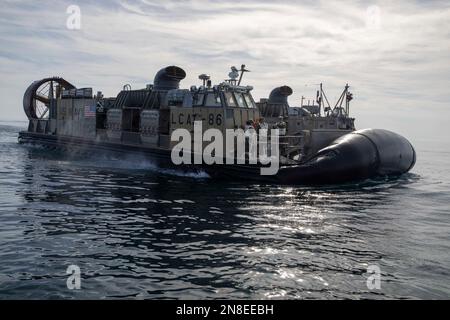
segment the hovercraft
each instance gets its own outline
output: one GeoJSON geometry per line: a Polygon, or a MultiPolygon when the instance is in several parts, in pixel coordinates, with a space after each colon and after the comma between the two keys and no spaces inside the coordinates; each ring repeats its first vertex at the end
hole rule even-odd
{"type": "MultiPolygon", "coordinates": [[[[350,117],[350,101],[354,98],[347,85],[336,103],[332,106],[329,102],[321,84],[314,99],[302,99],[299,107],[291,107],[287,101],[293,90],[287,85],[274,88],[268,98],[255,102],[251,92],[254,87],[241,85],[243,74],[248,71],[243,64],[240,69],[232,67],[228,79],[214,86],[208,74],[200,74],[201,85],[192,85],[189,89],[180,89],[180,81],[186,77],[186,72],[179,67],[170,66],[157,71],[153,82],[144,88],[134,89],[127,83],[116,97],[105,97],[101,91],[94,93],[92,88],[79,88],[60,77],[52,77],[33,82],[25,92],[23,102],[24,111],[29,120],[28,129],[19,133],[19,143],[38,144],[70,152],[113,152],[120,155],[143,155],[160,166],[180,168],[184,170],[204,170],[214,178],[231,178],[244,181],[263,181],[281,184],[320,184],[350,182],[380,176],[400,175],[411,170],[416,160],[415,150],[408,140],[396,133],[381,129],[355,130],[354,119],[350,117]],[[262,132],[277,130],[279,157],[279,168],[274,175],[260,175],[261,169],[267,166],[260,161],[253,164],[223,161],[213,163],[189,161],[179,164],[173,161],[174,148],[180,143],[173,136],[180,132],[195,133],[198,124],[202,125],[200,134],[205,136],[208,130],[225,136],[229,130],[255,132],[258,138],[262,132]]],[[[204,140],[200,145],[200,154],[209,147],[204,140]]],[[[244,158],[248,158],[250,150],[246,146],[244,158]]],[[[195,151],[190,153],[189,158],[195,158],[195,151]]],[[[269,148],[270,157],[275,151],[269,148]]]]}

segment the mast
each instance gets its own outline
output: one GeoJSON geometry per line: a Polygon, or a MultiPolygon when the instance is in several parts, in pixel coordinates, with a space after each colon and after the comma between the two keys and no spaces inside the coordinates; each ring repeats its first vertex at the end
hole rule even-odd
{"type": "Polygon", "coordinates": [[[349,87],[348,83],[347,85],[346,83],[346,113],[348,117],[349,115],[350,102],[353,98],[353,94],[348,91],[349,87]]]}
{"type": "Polygon", "coordinates": [[[319,109],[319,116],[321,116],[322,106],[322,83],[320,83],[319,86],[319,90],[317,91],[316,98],[316,102],[318,103],[319,109]]]}
{"type": "Polygon", "coordinates": [[[321,83],[320,82],[319,100],[320,100],[319,105],[319,114],[321,110],[325,105],[324,100],[324,98],[326,102],[328,107],[327,108],[323,108],[324,112],[324,114],[327,109],[331,109],[330,106],[330,104],[325,93],[323,89],[323,84],[321,83]]]}
{"type": "Polygon", "coordinates": [[[243,63],[241,66],[240,73],[240,77],[237,85],[239,86],[241,83],[243,76],[244,72],[250,72],[250,70],[245,69],[245,65],[243,63]]]}

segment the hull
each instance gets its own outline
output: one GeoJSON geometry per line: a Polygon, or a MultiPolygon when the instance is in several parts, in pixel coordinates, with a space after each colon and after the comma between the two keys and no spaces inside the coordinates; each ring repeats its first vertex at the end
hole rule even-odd
{"type": "Polygon", "coordinates": [[[68,152],[112,152],[124,155],[141,155],[151,160],[161,167],[166,168],[174,168],[189,171],[206,171],[212,178],[221,179],[231,179],[241,181],[249,181],[296,185],[344,183],[382,176],[399,175],[411,170],[416,160],[416,153],[409,141],[397,134],[386,130],[376,129],[365,129],[346,134],[318,152],[314,157],[303,163],[281,166],[276,175],[260,175],[261,165],[205,165],[187,165],[175,166],[171,160],[171,151],[166,149],[150,148],[137,145],[96,141],[73,137],[23,132],[19,133],[19,142],[43,145],[64,150],[68,152]]]}

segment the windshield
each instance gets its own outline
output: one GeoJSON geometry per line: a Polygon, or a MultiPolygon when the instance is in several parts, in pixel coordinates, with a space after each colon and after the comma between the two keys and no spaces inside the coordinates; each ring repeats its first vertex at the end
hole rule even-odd
{"type": "Polygon", "coordinates": [[[235,101],[234,100],[233,96],[231,92],[225,92],[225,95],[227,106],[231,107],[235,107],[236,105],[235,101]]]}
{"type": "Polygon", "coordinates": [[[196,106],[202,106],[204,101],[204,94],[199,94],[194,98],[194,102],[193,105],[196,106]]]}
{"type": "Polygon", "coordinates": [[[246,93],[245,95],[244,93],[245,100],[247,104],[248,108],[256,108],[256,106],[251,96],[249,95],[251,94],[246,93]]]}
{"type": "Polygon", "coordinates": [[[208,94],[206,98],[206,103],[205,105],[209,107],[220,107],[222,106],[220,96],[219,94],[212,93],[208,93],[208,94]]]}
{"type": "Polygon", "coordinates": [[[234,93],[238,106],[242,108],[246,108],[246,104],[245,104],[243,95],[240,93],[236,93],[236,92],[234,93]]]}

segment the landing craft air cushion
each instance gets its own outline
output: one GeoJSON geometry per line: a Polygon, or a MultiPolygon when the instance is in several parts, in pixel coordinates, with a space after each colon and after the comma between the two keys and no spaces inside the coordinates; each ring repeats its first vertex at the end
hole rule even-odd
{"type": "MultiPolygon", "coordinates": [[[[77,88],[69,82],[59,77],[46,78],[32,83],[25,92],[23,100],[24,111],[29,120],[28,129],[19,133],[19,143],[38,144],[71,152],[88,151],[143,155],[162,167],[175,166],[170,155],[177,142],[170,138],[177,129],[185,129],[193,134],[195,123],[201,123],[202,130],[217,129],[225,136],[227,130],[246,129],[249,124],[256,123],[263,118],[269,129],[279,129],[279,169],[275,175],[260,175],[261,164],[239,164],[237,160],[232,164],[207,164],[203,162],[176,166],[185,170],[204,170],[214,178],[231,178],[244,181],[260,181],[284,184],[319,184],[348,182],[381,176],[402,174],[409,171],[415,164],[416,154],[410,142],[400,135],[386,130],[376,129],[355,130],[354,119],[349,116],[349,104],[353,97],[347,84],[335,106],[330,105],[321,84],[315,99],[306,103],[303,98],[300,107],[290,107],[287,101],[293,90],[287,85],[274,88],[268,98],[255,102],[251,93],[253,87],[241,85],[243,75],[246,70],[244,64],[240,70],[233,67],[228,80],[213,86],[210,77],[205,74],[199,75],[202,85],[180,90],[179,84],[186,76],[185,70],[173,65],[162,69],[155,76],[153,84],[138,90],[131,90],[131,85],[126,85],[116,97],[106,98],[100,91],[93,95],[92,88],[77,88]]],[[[209,143],[203,142],[202,149],[209,143]]]]}

